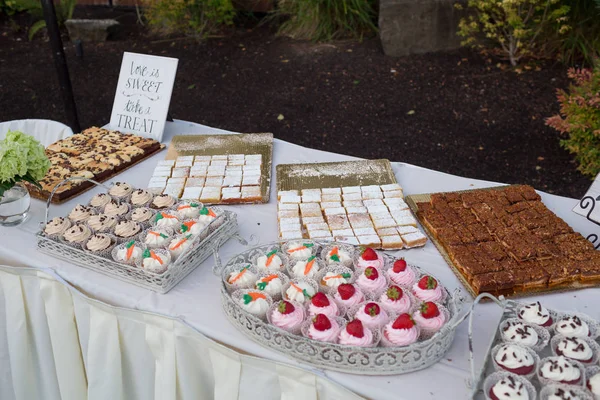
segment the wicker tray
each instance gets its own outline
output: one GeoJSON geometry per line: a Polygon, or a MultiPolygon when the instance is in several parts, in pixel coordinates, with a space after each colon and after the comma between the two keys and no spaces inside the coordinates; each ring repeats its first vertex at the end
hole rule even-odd
{"type": "Polygon", "coordinates": [[[291,334],[265,322],[261,319],[244,311],[232,298],[223,282],[222,276],[227,270],[227,266],[239,263],[247,263],[258,254],[263,254],[267,250],[279,245],[279,243],[270,243],[253,248],[235,256],[222,268],[217,264],[213,272],[221,278],[221,295],[224,311],[231,323],[248,337],[260,344],[318,368],[326,369],[361,375],[392,375],[406,373],[426,368],[434,364],[444,356],[452,344],[457,326],[468,316],[463,309],[464,297],[459,289],[447,294],[446,305],[450,313],[450,319],[439,332],[429,339],[404,347],[385,347],[361,348],[317,341],[301,336],[291,334]]]}
{"type": "MultiPolygon", "coordinates": [[[[48,220],[51,197],[47,201],[45,221],[36,236],[38,250],[43,253],[95,271],[111,277],[163,294],[169,291],[212,254],[215,258],[215,262],[219,262],[218,249],[227,241],[235,235],[240,242],[246,243],[243,239],[237,235],[238,229],[237,218],[235,213],[216,208],[218,216],[202,233],[195,238],[191,247],[184,253],[162,274],[158,274],[143,270],[134,266],[124,264],[77,249],[47,237],[43,233],[44,227],[48,220]]],[[[91,181],[96,185],[105,186],[97,182],[91,181]]]]}
{"type": "MultiPolygon", "coordinates": [[[[417,203],[429,202],[433,193],[424,194],[410,195],[405,197],[405,200],[421,224],[423,228],[427,233],[429,237],[454,273],[473,298],[477,297],[479,293],[475,292],[468,281],[458,268],[456,267],[443,246],[437,239],[423,222],[421,215],[418,212],[419,208],[417,203]]],[[[528,290],[510,294],[511,298],[525,297],[537,294],[541,294],[551,292],[561,292],[593,287],[598,287],[598,283],[590,283],[572,282],[566,285],[560,285],[549,287],[537,288],[533,290],[528,290]]],[[[491,190],[505,187],[510,185],[505,185],[488,188],[491,190]]],[[[453,191],[453,193],[464,193],[472,190],[453,191]]],[[[484,189],[471,189],[474,190],[486,190],[484,189]]]]}

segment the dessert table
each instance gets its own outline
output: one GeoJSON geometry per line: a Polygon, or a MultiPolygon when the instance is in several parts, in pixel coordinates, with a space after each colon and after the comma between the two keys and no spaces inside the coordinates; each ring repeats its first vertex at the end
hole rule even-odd
{"type": "MultiPolygon", "coordinates": [[[[213,259],[207,260],[167,294],[161,295],[41,254],[36,249],[35,234],[44,216],[46,204],[32,199],[31,216],[27,222],[17,227],[0,229],[0,264],[49,268],[72,285],[88,296],[111,305],[146,311],[180,318],[201,333],[240,352],[306,369],[328,378],[363,397],[375,399],[387,399],[468,398],[470,390],[466,384],[470,375],[468,357],[467,324],[463,323],[457,330],[453,345],[443,360],[431,368],[405,375],[387,376],[364,376],[314,369],[257,344],[238,331],[229,323],[221,309],[218,278],[212,272],[213,259]]],[[[501,185],[497,183],[459,177],[399,162],[392,162],[393,170],[406,195],[412,194],[480,188],[501,185]]],[[[271,187],[271,200],[268,204],[229,206],[223,207],[237,213],[241,236],[254,245],[277,240],[276,184],[274,175],[271,187]]],[[[572,292],[557,293],[528,298],[528,300],[542,300],[547,307],[583,312],[600,319],[600,310],[595,306],[600,289],[586,289],[572,292]]],[[[392,252],[433,273],[451,290],[461,285],[432,243],[422,248],[392,252]]],[[[305,148],[276,139],[274,143],[273,164],[342,161],[356,159],[348,156],[305,148]]],[[[484,354],[502,312],[495,304],[480,304],[475,310],[475,354],[479,356],[476,365],[481,365],[484,354]]],[[[595,225],[571,211],[577,200],[540,192],[543,202],[577,231],[586,236],[599,230],[595,225]]],[[[161,152],[115,177],[113,181],[126,181],[138,187],[145,187],[157,162],[165,157],[165,152],[161,152]]],[[[184,121],[167,122],[163,143],[168,143],[174,135],[224,133],[228,132],[184,121]]],[[[60,206],[50,206],[50,217],[64,215],[79,202],[84,204],[101,189],[94,189],[60,206]]],[[[224,262],[244,248],[233,238],[222,247],[220,255],[224,262]]],[[[10,374],[0,368],[0,383],[10,374]]],[[[2,351],[3,342],[0,337],[0,363],[6,355],[2,351]]],[[[0,336],[4,329],[0,317],[0,336]]],[[[91,328],[82,325],[79,330],[91,328]]]]}

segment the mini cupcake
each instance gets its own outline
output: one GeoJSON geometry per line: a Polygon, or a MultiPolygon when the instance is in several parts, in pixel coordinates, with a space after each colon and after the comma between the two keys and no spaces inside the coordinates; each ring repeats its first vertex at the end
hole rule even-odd
{"type": "Polygon", "coordinates": [[[537,351],[542,350],[548,343],[550,334],[544,329],[534,325],[530,325],[521,321],[516,318],[510,318],[505,320],[501,323],[499,328],[502,340],[506,342],[510,342],[529,347],[537,351]]]}
{"type": "Polygon", "coordinates": [[[243,310],[257,317],[264,319],[272,303],[272,300],[266,293],[249,289],[236,291],[231,296],[236,300],[243,310]]]}
{"type": "Polygon", "coordinates": [[[168,249],[170,253],[173,260],[175,260],[184,253],[192,246],[193,242],[193,236],[190,234],[186,235],[181,235],[173,238],[169,244],[168,249]]]}
{"type": "Polygon", "coordinates": [[[129,205],[124,202],[119,203],[114,201],[109,202],[104,208],[104,214],[106,215],[118,217],[122,217],[129,213],[130,209],[129,205]]]}
{"type": "Polygon", "coordinates": [[[375,336],[371,330],[363,326],[363,324],[360,320],[356,319],[347,323],[345,327],[341,329],[338,338],[338,342],[343,345],[362,347],[372,347],[376,345],[375,341],[375,336]]]}
{"type": "Polygon", "coordinates": [[[324,314],[331,317],[335,317],[341,314],[340,309],[331,297],[321,292],[317,292],[311,299],[308,307],[308,311],[310,315],[324,314]]]}
{"type": "Polygon", "coordinates": [[[588,369],[586,373],[587,380],[586,385],[587,389],[593,394],[596,400],[600,399],[600,367],[593,367],[588,369]]]}
{"type": "Polygon", "coordinates": [[[391,269],[387,270],[388,276],[391,281],[399,285],[410,287],[415,283],[416,278],[416,274],[413,268],[407,264],[404,259],[397,259],[394,263],[391,269]]]}
{"type": "Polygon", "coordinates": [[[537,394],[534,386],[526,379],[520,376],[504,372],[495,372],[486,378],[484,382],[483,388],[486,398],[490,400],[536,400],[537,394]]]}
{"type": "Polygon", "coordinates": [[[412,286],[413,293],[415,297],[423,301],[427,301],[442,302],[445,298],[443,289],[436,279],[430,276],[425,275],[416,283],[412,286]]]}
{"type": "Polygon", "coordinates": [[[510,343],[505,343],[496,346],[492,350],[492,359],[497,370],[502,370],[519,375],[527,377],[529,380],[535,373],[538,360],[536,353],[529,348],[510,343]]]}
{"type": "Polygon", "coordinates": [[[96,208],[101,209],[112,200],[111,196],[106,193],[99,193],[94,196],[90,201],[89,205],[96,208]]]}
{"type": "Polygon", "coordinates": [[[84,249],[94,254],[102,256],[107,256],[116,244],[116,239],[107,234],[102,233],[98,233],[91,236],[85,244],[84,249]]]}
{"type": "Polygon", "coordinates": [[[520,307],[517,312],[517,317],[527,323],[536,325],[544,327],[548,327],[552,325],[553,319],[550,314],[548,310],[539,303],[541,302],[536,302],[520,307]]]}
{"type": "Polygon", "coordinates": [[[79,223],[87,221],[91,216],[96,214],[93,208],[85,206],[79,204],[69,213],[68,217],[72,223],[79,223]]]}
{"type": "Polygon", "coordinates": [[[325,269],[319,274],[317,278],[320,284],[322,289],[327,291],[331,293],[335,291],[340,285],[353,282],[353,272],[349,268],[341,266],[333,266],[325,269]]]}
{"type": "Polygon", "coordinates": [[[402,313],[394,320],[386,324],[383,329],[382,340],[383,344],[387,347],[406,346],[416,342],[420,335],[420,331],[414,320],[412,318],[409,313],[402,313]]]}
{"type": "Polygon", "coordinates": [[[155,214],[151,209],[144,207],[140,207],[134,209],[131,213],[130,219],[135,222],[148,226],[154,218],[155,214]]]}
{"type": "Polygon", "coordinates": [[[116,182],[111,188],[108,193],[115,198],[120,199],[124,199],[131,194],[134,190],[132,186],[126,183],[122,182],[116,182]]]}
{"type": "Polygon", "coordinates": [[[155,215],[154,220],[154,225],[158,228],[170,228],[176,230],[181,224],[179,217],[179,215],[173,212],[165,211],[160,211],[155,215]]]}
{"type": "Polygon", "coordinates": [[[96,232],[102,233],[111,231],[116,225],[118,221],[116,217],[104,214],[97,214],[99,215],[94,215],[89,218],[87,222],[87,225],[96,232]]]}
{"type": "Polygon", "coordinates": [[[360,270],[364,270],[368,267],[373,267],[382,269],[384,267],[385,263],[383,256],[379,253],[371,248],[366,248],[358,257],[355,263],[356,267],[360,270]]]}
{"type": "Polygon", "coordinates": [[[118,240],[123,241],[127,241],[131,240],[141,232],[142,230],[141,226],[137,223],[132,221],[121,221],[117,223],[114,229],[114,234],[118,240]]]}
{"type": "Polygon", "coordinates": [[[308,280],[300,279],[296,279],[283,286],[282,290],[284,299],[292,301],[303,304],[311,299],[317,292],[316,284],[308,280]]]}
{"type": "Polygon", "coordinates": [[[561,356],[556,357],[548,357],[541,360],[538,366],[537,373],[537,377],[542,385],[547,385],[555,383],[559,383],[573,385],[577,385],[581,384],[583,376],[583,368],[575,361],[569,360],[561,356]]]}
{"type": "Polygon", "coordinates": [[[173,206],[176,202],[175,198],[167,194],[160,194],[154,198],[150,204],[150,208],[156,209],[160,210],[169,208],[173,206]]]}
{"type": "Polygon", "coordinates": [[[305,260],[299,260],[291,261],[288,268],[291,276],[299,278],[314,278],[321,269],[320,263],[318,261],[315,256],[311,256],[305,260]]]}
{"type": "Polygon", "coordinates": [[[177,205],[176,210],[180,216],[184,219],[192,219],[200,217],[200,211],[203,207],[202,203],[196,202],[185,202],[177,205]]]}
{"type": "Polygon", "coordinates": [[[229,286],[233,289],[237,289],[252,288],[254,285],[256,280],[256,276],[251,265],[249,264],[244,265],[240,264],[229,274],[226,281],[229,286]]]}
{"type": "Polygon", "coordinates": [[[196,220],[206,226],[210,225],[217,217],[217,214],[211,209],[204,206],[200,211],[200,215],[196,220]]]}
{"type": "Polygon", "coordinates": [[[339,285],[335,291],[334,298],[338,303],[348,308],[352,307],[363,302],[365,298],[361,290],[357,286],[348,283],[344,283],[339,285]]]}
{"type": "Polygon", "coordinates": [[[355,254],[354,247],[350,246],[340,245],[331,245],[324,248],[321,254],[322,257],[328,265],[342,265],[348,267],[352,267],[355,254]]]}
{"type": "Polygon", "coordinates": [[[370,302],[358,306],[358,310],[352,310],[353,317],[363,322],[366,327],[372,329],[378,329],[382,327],[389,322],[390,317],[380,304],[374,302],[370,302]]]}
{"type": "Polygon", "coordinates": [[[564,336],[573,337],[588,337],[593,336],[590,327],[587,321],[576,315],[571,316],[566,316],[559,319],[556,323],[554,329],[556,333],[564,336]]]}
{"type": "Polygon", "coordinates": [[[283,251],[288,257],[292,261],[301,261],[306,260],[310,257],[314,255],[315,247],[315,243],[308,241],[294,241],[286,243],[283,247],[283,251]]]}
{"type": "Polygon", "coordinates": [[[278,272],[284,269],[282,254],[279,253],[277,249],[274,249],[269,252],[265,254],[258,256],[255,261],[255,264],[259,270],[273,272],[278,272]]]}
{"type": "Polygon", "coordinates": [[[566,385],[557,384],[555,385],[550,385],[543,387],[540,393],[540,400],[593,400],[593,396],[583,388],[566,385]]]}
{"type": "Polygon", "coordinates": [[[199,235],[205,230],[206,226],[196,220],[187,220],[182,222],[179,226],[179,232],[182,233],[188,233],[194,236],[198,236],[199,235]]]}
{"type": "Polygon", "coordinates": [[[63,233],[63,239],[68,243],[72,245],[78,246],[82,246],[92,235],[92,231],[85,225],[81,224],[77,224],[72,226],[63,233]]]}
{"type": "Polygon", "coordinates": [[[170,256],[168,251],[164,250],[158,250],[145,249],[142,255],[140,266],[146,271],[157,274],[162,274],[167,270],[170,263],[170,256]]]}
{"type": "Polygon", "coordinates": [[[364,269],[357,279],[356,283],[361,289],[364,293],[377,295],[382,292],[387,288],[388,284],[387,280],[383,274],[380,270],[374,267],[369,266],[364,269]]]}
{"type": "Polygon", "coordinates": [[[56,217],[49,221],[46,225],[44,229],[45,235],[56,238],[63,234],[68,229],[71,227],[71,223],[69,219],[61,217],[56,217]]]}
{"type": "Polygon", "coordinates": [[[135,208],[148,206],[152,199],[153,199],[153,195],[149,192],[145,190],[141,189],[136,189],[131,195],[130,201],[131,205],[135,208]]]}
{"type": "Polygon", "coordinates": [[[302,331],[305,337],[323,342],[336,343],[340,332],[340,324],[338,319],[322,314],[317,314],[302,325],[302,331]]]}
{"type": "Polygon", "coordinates": [[[301,326],[305,318],[305,311],[301,304],[295,304],[288,301],[282,300],[272,306],[268,314],[268,319],[271,324],[291,333],[299,334],[301,330],[301,326]]]}
{"type": "Polygon", "coordinates": [[[113,259],[118,262],[130,265],[135,265],[136,261],[140,260],[142,256],[144,249],[141,244],[133,240],[117,246],[113,249],[112,254],[113,259]]]}
{"type": "Polygon", "coordinates": [[[411,296],[408,292],[404,292],[401,287],[393,285],[391,286],[380,296],[379,301],[385,309],[397,314],[400,314],[409,312],[413,304],[413,300],[410,298],[411,296]]]}
{"type": "Polygon", "coordinates": [[[423,302],[418,310],[413,313],[413,318],[424,334],[430,335],[436,333],[443,327],[447,320],[446,310],[436,303],[430,302],[423,302]]]}
{"type": "Polygon", "coordinates": [[[583,364],[593,364],[597,359],[596,353],[600,350],[594,341],[587,338],[569,337],[565,337],[558,335],[553,337],[551,343],[551,349],[556,356],[563,356],[566,358],[577,361],[583,364]]]}
{"type": "Polygon", "coordinates": [[[142,234],[140,238],[142,242],[150,248],[156,248],[165,247],[170,241],[170,237],[172,234],[171,230],[166,228],[161,229],[148,229],[142,234]]]}
{"type": "Polygon", "coordinates": [[[281,297],[281,292],[283,287],[288,281],[287,276],[281,273],[267,273],[259,278],[255,283],[255,288],[258,290],[264,291],[268,294],[274,299],[277,299],[281,297]]]}

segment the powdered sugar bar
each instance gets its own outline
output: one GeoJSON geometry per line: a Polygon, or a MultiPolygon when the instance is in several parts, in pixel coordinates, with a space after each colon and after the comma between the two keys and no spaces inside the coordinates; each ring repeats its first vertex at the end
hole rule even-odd
{"type": "Polygon", "coordinates": [[[428,239],[417,227],[417,222],[403,199],[403,191],[399,184],[334,187],[319,189],[283,190],[278,192],[278,207],[279,237],[283,240],[306,238],[321,240],[334,240],[339,242],[385,249],[399,249],[423,246],[428,239]]]}
{"type": "Polygon", "coordinates": [[[254,203],[262,201],[261,190],[262,177],[261,170],[263,160],[261,154],[228,154],[230,155],[186,156],[179,156],[174,160],[165,160],[158,163],[147,187],[153,192],[167,194],[187,200],[198,200],[204,203],[209,204],[254,203]]]}

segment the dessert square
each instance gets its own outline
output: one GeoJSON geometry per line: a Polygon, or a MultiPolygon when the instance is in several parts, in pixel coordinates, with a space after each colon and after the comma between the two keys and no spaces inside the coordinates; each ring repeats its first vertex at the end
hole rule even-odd
{"type": "Polygon", "coordinates": [[[342,201],[341,196],[342,195],[336,194],[322,194],[321,197],[321,201],[326,202],[334,202],[339,203],[342,201]]]}
{"type": "Polygon", "coordinates": [[[367,227],[369,228],[353,228],[353,230],[356,236],[370,236],[374,235],[377,236],[376,230],[371,227],[367,227]]]}
{"type": "Polygon", "coordinates": [[[237,174],[242,175],[242,166],[231,165],[231,164],[225,167],[225,174],[237,174]]]}
{"type": "Polygon", "coordinates": [[[259,175],[245,175],[244,173],[242,180],[242,185],[245,186],[256,186],[260,185],[261,176],[259,175]]]}
{"type": "Polygon", "coordinates": [[[163,180],[156,180],[152,179],[149,183],[147,188],[152,189],[153,192],[157,192],[158,191],[162,192],[166,185],[166,178],[163,180]]]}
{"type": "Polygon", "coordinates": [[[366,205],[368,212],[372,214],[381,213],[389,214],[387,206],[383,205],[366,205]]]}
{"type": "Polygon", "coordinates": [[[368,211],[366,207],[346,207],[346,210],[347,214],[364,214],[368,213],[368,211]]]}
{"type": "Polygon", "coordinates": [[[278,199],[282,197],[283,196],[297,196],[299,195],[299,191],[295,190],[288,190],[286,191],[278,191],[278,199]]]}
{"type": "Polygon", "coordinates": [[[302,202],[305,203],[321,202],[321,194],[319,193],[312,193],[304,194],[304,190],[303,192],[302,197],[302,202]]]}
{"type": "Polygon", "coordinates": [[[398,232],[395,226],[394,227],[382,228],[376,228],[376,230],[377,234],[381,237],[386,236],[393,236],[398,234],[398,232]]]}
{"type": "Polygon", "coordinates": [[[186,189],[188,187],[197,187],[202,188],[204,185],[205,179],[203,178],[195,178],[189,177],[191,178],[187,178],[185,185],[186,189]]]}
{"type": "Polygon", "coordinates": [[[208,176],[205,181],[205,186],[208,187],[221,187],[223,183],[223,177],[221,176],[208,176]]]}
{"type": "Polygon", "coordinates": [[[205,177],[207,174],[207,167],[203,166],[192,166],[190,170],[190,174],[188,174],[192,177],[205,177]]]}
{"type": "Polygon", "coordinates": [[[244,173],[245,174],[260,175],[261,173],[261,165],[245,165],[241,168],[244,173]]]}
{"type": "Polygon", "coordinates": [[[373,226],[371,220],[371,219],[368,214],[352,214],[348,216],[348,218],[353,229],[354,228],[360,228],[371,227],[373,226]]]}
{"type": "Polygon", "coordinates": [[[202,191],[202,187],[186,187],[183,192],[181,198],[187,200],[199,200],[202,191]]]}
{"type": "MultiPolygon", "coordinates": [[[[348,208],[363,207],[363,203],[362,200],[351,200],[347,201],[343,201],[342,204],[344,207],[348,208]]],[[[366,209],[365,207],[365,211],[366,213],[366,209]]]]}
{"type": "Polygon", "coordinates": [[[170,177],[171,175],[172,170],[171,167],[163,167],[157,166],[154,170],[152,175],[155,177],[170,177]]]}
{"type": "Polygon", "coordinates": [[[205,186],[202,191],[202,193],[199,200],[205,203],[217,203],[220,201],[221,197],[221,187],[207,187],[205,186]]]}
{"type": "Polygon", "coordinates": [[[210,165],[207,169],[207,176],[221,176],[221,177],[225,175],[225,166],[214,165],[210,165]]]}
{"type": "Polygon", "coordinates": [[[321,194],[321,189],[303,189],[302,188],[301,193],[302,196],[307,195],[318,195],[320,198],[321,194]]]}
{"type": "Polygon", "coordinates": [[[238,202],[241,198],[241,192],[240,187],[225,187],[221,189],[221,201],[225,203],[234,202],[238,202]]]}
{"type": "Polygon", "coordinates": [[[402,235],[412,233],[419,232],[419,231],[416,227],[408,225],[406,226],[397,226],[396,229],[400,235],[402,235]]]}
{"type": "Polygon", "coordinates": [[[342,204],[338,202],[321,202],[321,208],[323,209],[334,208],[338,208],[342,207],[342,204]]]}
{"type": "Polygon", "coordinates": [[[235,160],[239,160],[239,159],[243,160],[245,159],[245,155],[243,154],[231,154],[227,156],[227,157],[229,161],[235,160]]]}
{"type": "Polygon", "coordinates": [[[419,232],[413,232],[415,233],[410,233],[403,235],[402,234],[402,239],[405,245],[405,247],[410,248],[424,245],[426,243],[427,239],[427,238],[423,233],[419,232]]]}
{"type": "Polygon", "coordinates": [[[163,189],[163,194],[167,194],[172,196],[176,198],[180,198],[184,188],[184,184],[167,184],[164,190],[163,189]]]}
{"type": "Polygon", "coordinates": [[[226,175],[224,179],[223,180],[223,186],[241,186],[242,184],[242,178],[243,177],[239,176],[226,175]]]}
{"type": "Polygon", "coordinates": [[[323,188],[322,190],[321,188],[322,194],[327,195],[341,195],[342,191],[341,192],[341,188],[323,188]]]}
{"type": "Polygon", "coordinates": [[[367,235],[363,236],[356,236],[358,241],[360,245],[372,247],[379,247],[381,246],[381,242],[379,236],[375,235],[367,235]]]}
{"type": "Polygon", "coordinates": [[[327,223],[321,222],[323,223],[316,223],[306,224],[306,227],[309,232],[312,231],[316,231],[325,230],[329,231],[329,227],[327,223]]]}
{"type": "Polygon", "coordinates": [[[371,192],[377,192],[377,193],[381,192],[380,186],[378,185],[370,185],[366,186],[361,186],[361,191],[362,193],[371,192]]]}
{"type": "Polygon", "coordinates": [[[157,163],[157,167],[173,167],[175,164],[175,160],[162,160],[157,163]]]}
{"type": "Polygon", "coordinates": [[[299,206],[298,204],[288,203],[280,203],[278,204],[278,208],[281,212],[281,210],[294,210],[298,212],[299,210],[299,206]]]}
{"type": "Polygon", "coordinates": [[[332,237],[330,231],[328,230],[317,230],[313,231],[309,231],[308,234],[309,238],[314,239],[326,238],[330,238],[332,237]]]}
{"type": "Polygon", "coordinates": [[[210,163],[211,159],[211,156],[195,156],[194,158],[194,162],[201,162],[210,163]]]}
{"type": "Polygon", "coordinates": [[[224,167],[227,165],[228,161],[226,160],[222,160],[216,159],[218,160],[212,159],[211,162],[210,166],[213,167],[224,167]]]}
{"type": "Polygon", "coordinates": [[[280,232],[280,238],[283,240],[287,240],[302,239],[303,235],[301,230],[294,230],[290,231],[280,232]]]}
{"type": "Polygon", "coordinates": [[[278,213],[278,218],[294,218],[299,217],[299,214],[297,209],[295,210],[279,210],[278,213]]]}
{"type": "Polygon", "coordinates": [[[150,180],[150,183],[159,184],[166,185],[168,178],[166,177],[156,177],[152,176],[150,180]]]}
{"type": "Polygon", "coordinates": [[[344,193],[342,196],[343,201],[361,201],[362,203],[362,194],[359,192],[353,192],[349,193],[344,193]]]}
{"type": "Polygon", "coordinates": [[[172,171],[172,177],[186,177],[189,175],[190,167],[182,167],[180,168],[174,168],[172,171]]]}
{"type": "Polygon", "coordinates": [[[385,206],[384,202],[380,199],[365,199],[367,200],[363,200],[362,202],[365,207],[376,206],[385,206]]]}
{"type": "Polygon", "coordinates": [[[382,199],[383,197],[383,193],[378,191],[379,192],[375,192],[373,191],[371,192],[362,192],[362,198],[363,200],[374,199],[382,199]]]}
{"type": "Polygon", "coordinates": [[[382,191],[386,192],[393,191],[402,190],[402,187],[398,184],[387,184],[385,185],[381,185],[380,187],[382,191]]]}
{"type": "Polygon", "coordinates": [[[243,186],[241,189],[241,196],[242,200],[247,201],[257,202],[262,200],[262,196],[260,187],[258,186],[243,186]]]}
{"type": "Polygon", "coordinates": [[[193,165],[194,166],[199,167],[203,167],[208,168],[210,165],[210,161],[206,162],[207,161],[195,161],[193,165]]]}
{"type": "Polygon", "coordinates": [[[192,167],[193,163],[193,160],[179,161],[178,159],[175,164],[175,168],[184,167],[192,167]]]}
{"type": "Polygon", "coordinates": [[[385,236],[381,236],[381,242],[383,249],[400,249],[404,247],[404,243],[400,236],[401,235],[395,235],[385,236]]]}
{"type": "Polygon", "coordinates": [[[360,186],[351,186],[347,187],[342,187],[341,189],[343,194],[356,193],[361,193],[361,189],[360,186]]]}
{"type": "Polygon", "coordinates": [[[345,229],[333,230],[332,228],[332,233],[333,237],[346,236],[354,236],[354,231],[351,229],[345,229]]]}
{"type": "Polygon", "coordinates": [[[302,222],[304,225],[308,225],[308,224],[325,222],[325,221],[322,215],[318,215],[320,216],[308,217],[302,217],[302,222]]]}
{"type": "Polygon", "coordinates": [[[179,162],[193,162],[194,160],[194,156],[178,156],[176,159],[176,163],[179,162]]]}
{"type": "Polygon", "coordinates": [[[360,244],[358,240],[355,236],[336,236],[338,237],[334,237],[334,240],[341,243],[345,243],[357,246],[360,244]]]}
{"type": "Polygon", "coordinates": [[[409,210],[408,206],[402,198],[386,198],[385,197],[384,202],[388,207],[391,210],[409,210]]]}
{"type": "Polygon", "coordinates": [[[335,230],[344,229],[348,229],[351,227],[347,216],[343,215],[339,214],[341,215],[328,215],[327,218],[327,222],[332,230],[335,229],[335,230]]]}
{"type": "Polygon", "coordinates": [[[302,201],[301,200],[300,196],[296,195],[288,194],[290,195],[285,195],[280,197],[279,201],[282,203],[299,203],[302,201]]]}
{"type": "Polygon", "coordinates": [[[281,220],[280,219],[279,225],[279,229],[281,232],[302,230],[302,228],[300,224],[296,222],[281,222],[281,220]]]}
{"type": "Polygon", "coordinates": [[[396,223],[394,219],[390,218],[388,219],[377,219],[373,220],[373,223],[376,229],[387,228],[391,228],[396,226],[396,223]]]}
{"type": "Polygon", "coordinates": [[[179,184],[183,186],[184,186],[185,183],[187,178],[183,177],[178,178],[172,177],[174,178],[168,178],[167,181],[167,185],[174,185],[179,184]]]}
{"type": "Polygon", "coordinates": [[[331,215],[346,215],[345,209],[342,207],[338,207],[336,208],[328,208],[324,209],[324,212],[326,216],[331,215]]]}
{"type": "Polygon", "coordinates": [[[301,214],[303,218],[308,217],[322,217],[322,213],[318,203],[302,203],[304,204],[300,204],[300,208],[301,214]]]}
{"type": "Polygon", "coordinates": [[[250,160],[255,161],[262,161],[262,155],[260,154],[248,154],[244,156],[246,161],[250,160]]]}

